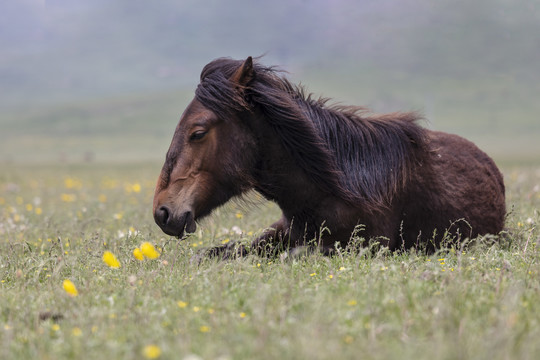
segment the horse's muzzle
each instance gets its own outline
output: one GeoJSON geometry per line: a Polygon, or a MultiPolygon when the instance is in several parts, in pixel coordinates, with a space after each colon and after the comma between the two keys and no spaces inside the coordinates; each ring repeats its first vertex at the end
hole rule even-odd
{"type": "Polygon", "coordinates": [[[196,225],[192,211],[186,211],[180,214],[180,216],[175,216],[171,209],[166,206],[161,206],[155,210],[154,215],[154,219],[156,223],[162,230],[162,231],[171,236],[182,237],[184,234],[184,232],[189,233],[193,233],[196,229],[196,225]]]}

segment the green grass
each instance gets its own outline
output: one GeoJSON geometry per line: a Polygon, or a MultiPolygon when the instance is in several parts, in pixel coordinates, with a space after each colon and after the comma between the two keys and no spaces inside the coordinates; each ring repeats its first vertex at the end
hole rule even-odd
{"type": "Polygon", "coordinates": [[[144,347],[155,344],[161,351],[160,359],[181,359],[193,354],[204,359],[307,359],[382,359],[411,358],[537,359],[540,355],[540,275],[539,250],[540,167],[504,167],[510,213],[507,221],[508,237],[493,245],[487,237],[464,249],[451,247],[429,256],[412,252],[403,254],[363,249],[353,252],[341,251],[332,258],[314,254],[291,258],[269,258],[249,257],[227,261],[205,259],[199,264],[190,260],[202,248],[228,241],[248,241],[279,216],[276,206],[258,201],[258,206],[231,204],[216,211],[185,243],[166,236],[153,224],[151,210],[153,187],[160,167],[146,164],[112,165],[3,166],[0,181],[0,359],[114,358],[145,358],[144,347]],[[147,240],[163,252],[157,260],[136,261],[131,251],[147,240]],[[123,265],[117,269],[109,268],[101,259],[106,250],[113,252],[123,265]],[[79,295],[71,298],[62,288],[63,279],[69,279],[78,287],[79,295]]]}

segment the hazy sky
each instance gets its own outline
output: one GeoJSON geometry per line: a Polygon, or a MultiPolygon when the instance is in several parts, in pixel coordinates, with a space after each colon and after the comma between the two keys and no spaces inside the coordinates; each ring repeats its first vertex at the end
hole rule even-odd
{"type": "Polygon", "coordinates": [[[276,0],[271,2],[242,0],[174,1],[36,0],[0,1],[0,91],[4,102],[14,103],[24,93],[37,99],[57,94],[62,97],[104,95],[122,92],[141,92],[159,89],[193,87],[204,64],[217,57],[226,56],[240,58],[265,54],[265,62],[278,65],[301,77],[304,69],[320,69],[320,74],[348,81],[347,71],[377,71],[394,78],[426,79],[440,81],[447,79],[475,79],[479,83],[499,77],[533,87],[540,81],[540,1],[516,0],[362,0],[276,0]]]}

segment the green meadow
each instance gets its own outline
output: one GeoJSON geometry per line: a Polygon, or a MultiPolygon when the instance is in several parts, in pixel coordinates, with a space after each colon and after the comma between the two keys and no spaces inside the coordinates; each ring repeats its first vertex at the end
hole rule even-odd
{"type": "Polygon", "coordinates": [[[375,246],[339,249],[334,257],[311,254],[263,258],[252,256],[224,261],[205,257],[199,262],[193,258],[206,248],[234,241],[248,242],[279,216],[277,207],[253,195],[222,207],[199,225],[197,232],[183,241],[165,236],[153,222],[151,210],[154,183],[159,172],[159,163],[39,165],[4,164],[0,179],[0,359],[100,359],[104,358],[217,359],[328,359],[463,358],[486,359],[537,359],[540,354],[540,229],[540,166],[503,164],[506,183],[508,208],[507,230],[497,239],[490,236],[478,239],[465,246],[449,246],[432,255],[414,252],[392,253],[375,246]],[[159,257],[138,259],[132,253],[147,241],[159,252],[159,257]],[[112,253],[121,266],[111,268],[102,258],[106,250],[112,253]],[[65,280],[71,281],[75,289],[63,286],[65,280]]]}

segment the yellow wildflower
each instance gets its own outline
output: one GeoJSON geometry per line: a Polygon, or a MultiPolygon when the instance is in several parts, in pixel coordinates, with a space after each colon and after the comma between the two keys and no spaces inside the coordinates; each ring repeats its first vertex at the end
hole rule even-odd
{"type": "Polygon", "coordinates": [[[150,359],[155,359],[161,356],[161,349],[156,345],[152,344],[144,347],[142,353],[145,358],[150,359]]]}
{"type": "Polygon", "coordinates": [[[73,282],[68,279],[67,279],[63,281],[63,287],[64,289],[69,295],[74,297],[78,295],[78,291],[76,287],[73,282]]]}
{"type": "Polygon", "coordinates": [[[183,301],[178,301],[177,304],[180,308],[184,308],[187,307],[188,303],[183,301]]]}
{"type": "Polygon", "coordinates": [[[133,251],[133,255],[136,259],[141,261],[145,259],[144,258],[142,251],[138,248],[135,248],[133,251]]]}
{"type": "Polygon", "coordinates": [[[237,211],[235,215],[237,219],[241,219],[243,218],[243,214],[239,211],[237,211]]]}
{"type": "Polygon", "coordinates": [[[79,191],[82,187],[82,183],[79,179],[71,178],[67,178],[64,180],[64,184],[67,189],[79,189],[79,191]]]}
{"type": "Polygon", "coordinates": [[[348,304],[346,305],[353,306],[357,305],[357,301],[355,300],[350,300],[346,303],[348,304]]]}
{"type": "Polygon", "coordinates": [[[105,251],[103,255],[103,260],[109,267],[114,268],[119,268],[121,265],[117,258],[116,258],[114,254],[109,251],[105,251]]]}
{"type": "Polygon", "coordinates": [[[64,202],[74,202],[76,199],[76,195],[72,194],[63,193],[62,195],[61,193],[61,200],[64,202]]]}
{"type": "Polygon", "coordinates": [[[72,330],[72,335],[76,337],[78,337],[82,335],[82,330],[78,327],[74,327],[72,330]]]}
{"type": "Polygon", "coordinates": [[[143,255],[150,259],[155,259],[159,257],[160,255],[152,244],[148,242],[145,242],[141,244],[140,249],[143,255]]]}
{"type": "Polygon", "coordinates": [[[201,331],[199,332],[206,333],[210,331],[210,327],[205,325],[201,326],[199,330],[201,331]]]}
{"type": "Polygon", "coordinates": [[[124,189],[127,194],[135,193],[139,193],[141,190],[141,185],[138,183],[125,183],[124,185],[124,189]]]}

